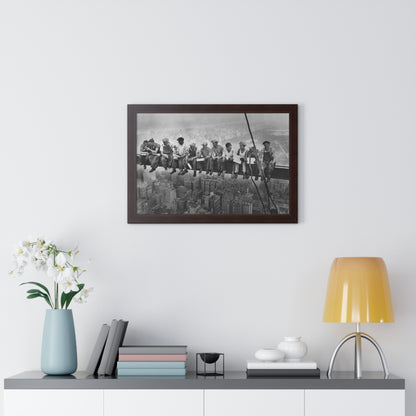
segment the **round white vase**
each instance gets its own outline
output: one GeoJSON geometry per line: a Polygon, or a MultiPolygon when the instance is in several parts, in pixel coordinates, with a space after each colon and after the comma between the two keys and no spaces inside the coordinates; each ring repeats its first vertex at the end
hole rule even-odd
{"type": "Polygon", "coordinates": [[[294,362],[301,361],[303,357],[307,354],[307,346],[302,340],[301,342],[301,337],[284,337],[283,341],[279,343],[277,348],[285,354],[285,361],[294,362]]]}
{"type": "Polygon", "coordinates": [[[258,350],[255,354],[255,358],[260,361],[269,362],[273,362],[282,360],[284,358],[285,354],[281,351],[275,348],[265,348],[258,350]]]}

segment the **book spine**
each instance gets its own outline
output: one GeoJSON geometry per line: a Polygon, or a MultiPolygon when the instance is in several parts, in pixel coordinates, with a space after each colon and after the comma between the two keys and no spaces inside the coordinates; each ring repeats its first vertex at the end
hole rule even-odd
{"type": "Polygon", "coordinates": [[[157,347],[159,346],[151,347],[152,346],[144,347],[146,346],[140,347],[141,346],[134,347],[125,346],[119,348],[119,354],[162,354],[166,355],[175,354],[186,354],[187,350],[186,346],[171,347],[165,346],[167,347],[157,347]]]}
{"type": "MultiPolygon", "coordinates": [[[[124,324],[122,335],[119,346],[119,349],[123,344],[127,329],[129,321],[128,323],[128,321],[124,321],[123,320],[124,324]]],[[[116,354],[117,356],[117,351],[116,354]]]]}
{"type": "Polygon", "coordinates": [[[128,361],[132,362],[139,361],[145,362],[147,361],[170,362],[168,361],[181,362],[185,362],[187,358],[187,354],[176,354],[166,355],[162,354],[158,355],[152,354],[119,354],[119,361],[128,361]]]}
{"type": "Polygon", "coordinates": [[[118,376],[184,376],[186,373],[186,369],[118,369],[118,376]]]}
{"type": "Polygon", "coordinates": [[[181,369],[185,369],[185,362],[126,362],[128,361],[122,362],[119,361],[117,364],[117,369],[150,369],[148,368],[155,369],[160,368],[181,369]]]}
{"type": "Polygon", "coordinates": [[[320,369],[312,370],[297,370],[299,369],[291,370],[255,370],[257,369],[252,370],[248,369],[247,374],[248,377],[304,377],[320,377],[320,369]]]}

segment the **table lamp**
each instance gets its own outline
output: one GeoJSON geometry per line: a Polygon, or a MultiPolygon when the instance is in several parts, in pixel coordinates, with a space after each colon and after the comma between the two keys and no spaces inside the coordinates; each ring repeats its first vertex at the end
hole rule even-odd
{"type": "Polygon", "coordinates": [[[389,284],[386,266],[382,258],[368,257],[347,257],[345,258],[337,258],[333,261],[328,282],[327,293],[323,319],[324,322],[350,323],[356,323],[356,332],[346,335],[335,348],[328,367],[328,378],[331,378],[334,364],[338,351],[348,340],[355,339],[355,357],[354,374],[355,378],[362,378],[361,355],[361,343],[362,339],[369,341],[375,348],[380,356],[384,372],[385,378],[389,375],[387,364],[383,351],[377,342],[369,335],[360,330],[360,323],[379,323],[394,322],[394,317],[389,284]]]}

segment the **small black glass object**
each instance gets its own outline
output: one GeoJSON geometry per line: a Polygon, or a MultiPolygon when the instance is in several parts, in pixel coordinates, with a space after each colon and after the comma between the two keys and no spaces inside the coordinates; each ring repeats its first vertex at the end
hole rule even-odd
{"type": "Polygon", "coordinates": [[[224,376],[224,353],[196,353],[196,374],[202,376],[224,376]]]}

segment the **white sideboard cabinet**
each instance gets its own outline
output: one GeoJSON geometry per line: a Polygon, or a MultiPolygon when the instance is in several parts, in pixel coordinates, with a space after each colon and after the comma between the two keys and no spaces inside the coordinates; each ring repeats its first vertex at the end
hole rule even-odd
{"type": "Polygon", "coordinates": [[[205,390],[205,397],[204,416],[228,416],[232,415],[245,416],[304,416],[304,390],[250,390],[243,389],[239,390],[205,390]]]}
{"type": "Polygon", "coordinates": [[[81,372],[69,377],[48,377],[39,372],[26,372],[4,380],[4,416],[42,416],[53,414],[64,416],[250,416],[405,416],[405,380],[393,376],[385,380],[380,373],[372,373],[364,374],[364,379],[354,380],[351,373],[338,373],[330,380],[323,373],[320,378],[279,378],[247,378],[244,372],[228,372],[224,377],[210,378],[199,377],[194,374],[188,374],[184,379],[152,378],[138,378],[118,379],[114,377],[96,378],[81,372]]]}
{"type": "Polygon", "coordinates": [[[203,390],[139,390],[104,390],[104,400],[105,416],[200,416],[204,416],[203,390]]]}
{"type": "Polygon", "coordinates": [[[405,395],[404,390],[369,390],[309,390],[305,391],[305,416],[349,416],[353,415],[378,416],[405,416],[405,395]]]}
{"type": "Polygon", "coordinates": [[[46,389],[34,389],[10,390],[6,389],[4,393],[4,415],[11,416],[45,416],[49,415],[70,416],[78,415],[99,416],[103,416],[103,391],[99,390],[81,390],[69,389],[71,390],[61,389],[52,390],[46,389]]]}

